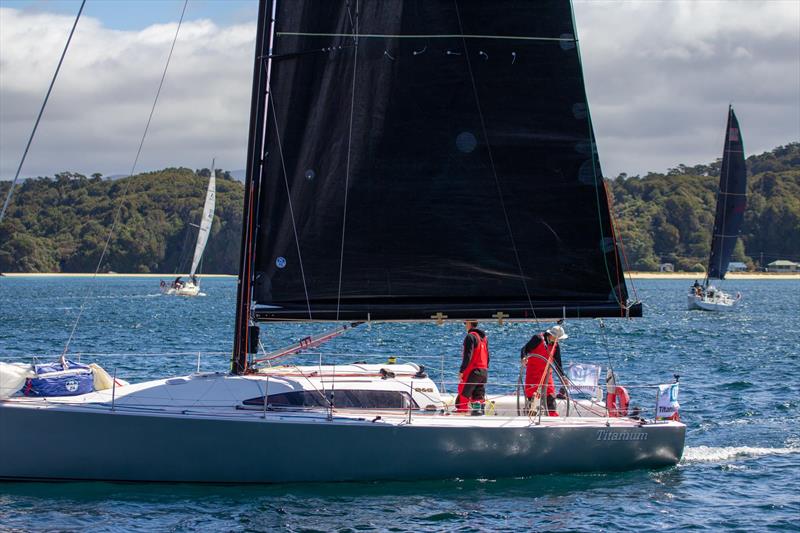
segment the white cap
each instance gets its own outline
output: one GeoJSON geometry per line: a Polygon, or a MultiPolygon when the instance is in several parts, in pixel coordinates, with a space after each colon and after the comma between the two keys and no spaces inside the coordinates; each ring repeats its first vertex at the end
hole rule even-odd
{"type": "Polygon", "coordinates": [[[556,325],[546,330],[546,332],[558,341],[564,340],[568,338],[568,336],[564,330],[562,326],[556,325]]]}

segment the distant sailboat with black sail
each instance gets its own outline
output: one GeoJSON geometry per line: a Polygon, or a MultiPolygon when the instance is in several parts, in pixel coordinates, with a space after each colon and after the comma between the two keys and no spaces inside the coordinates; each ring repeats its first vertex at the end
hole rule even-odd
{"type": "Polygon", "coordinates": [[[169,284],[162,280],[161,285],[162,292],[167,295],[188,296],[205,296],[200,290],[199,278],[197,274],[213,223],[216,197],[216,189],[214,163],[212,161],[212,167],[206,193],[203,211],[198,229],[198,234],[188,280],[184,280],[180,275],[169,284]]]}
{"type": "Polygon", "coordinates": [[[465,416],[453,408],[452,398],[414,358],[334,356],[333,362],[293,365],[286,358],[339,336],[365,322],[394,321],[441,323],[471,319],[494,321],[641,316],[641,303],[630,302],[611,222],[585,92],[571,5],[567,0],[479,2],[405,1],[259,1],[235,334],[230,374],[198,373],[66,397],[36,398],[13,396],[0,404],[0,478],[210,482],[275,482],[509,477],[543,473],[657,468],[677,464],[683,452],[686,426],[677,419],[677,382],[660,386],[658,409],[628,414],[613,373],[609,376],[605,406],[598,398],[598,372],[589,372],[591,398],[579,399],[569,390],[557,403],[558,416],[547,416],[541,398],[521,405],[519,391],[490,383],[492,407],[482,416],[465,416]],[[291,347],[261,353],[258,323],[298,322],[309,331],[291,347]],[[327,333],[310,334],[317,321],[335,322],[327,333]]]}
{"type": "Polygon", "coordinates": [[[741,302],[741,294],[731,295],[710,284],[710,280],[724,280],[743,224],[747,192],[747,171],[741,130],[732,106],[729,110],[717,198],[710,253],[706,276],[702,285],[696,284],[690,288],[687,298],[688,310],[696,309],[710,311],[731,311],[741,302]]]}

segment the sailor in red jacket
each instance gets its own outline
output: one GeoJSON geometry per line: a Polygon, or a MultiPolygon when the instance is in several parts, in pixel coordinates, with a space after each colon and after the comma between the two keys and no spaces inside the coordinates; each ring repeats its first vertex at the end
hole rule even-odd
{"type": "Polygon", "coordinates": [[[485,384],[488,378],[489,357],[488,342],[485,332],[477,328],[478,322],[474,320],[469,320],[464,322],[467,332],[463,345],[462,362],[459,372],[459,379],[458,394],[456,398],[456,412],[466,412],[471,409],[472,414],[479,415],[484,414],[485,390],[485,384]]]}
{"type": "Polygon", "coordinates": [[[541,333],[534,335],[521,350],[521,357],[526,364],[525,387],[525,395],[528,400],[532,401],[544,394],[549,416],[558,416],[556,408],[556,396],[552,373],[554,367],[560,376],[564,375],[562,365],[559,341],[568,338],[562,326],[557,325],[541,333]]]}

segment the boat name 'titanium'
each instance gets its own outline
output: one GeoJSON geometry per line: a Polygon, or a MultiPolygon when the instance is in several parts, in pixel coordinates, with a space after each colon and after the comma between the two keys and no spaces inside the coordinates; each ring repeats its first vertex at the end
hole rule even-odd
{"type": "Polygon", "coordinates": [[[598,430],[596,440],[601,441],[632,441],[647,440],[648,434],[642,431],[618,431],[598,430]]]}

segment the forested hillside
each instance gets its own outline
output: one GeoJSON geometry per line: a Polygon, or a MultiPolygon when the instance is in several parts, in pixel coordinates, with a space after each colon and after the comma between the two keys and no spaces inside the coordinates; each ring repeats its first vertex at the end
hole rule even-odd
{"type": "MultiPolygon", "coordinates": [[[[184,168],[170,168],[115,180],[105,180],[97,174],[90,178],[72,173],[62,173],[53,178],[28,179],[17,188],[5,219],[0,226],[0,272],[94,272],[106,241],[117,207],[121,205],[117,226],[100,270],[133,273],[150,272],[168,273],[188,270],[197,233],[195,225],[199,223],[210,171],[206,169],[197,172],[184,168]]],[[[215,216],[201,269],[205,273],[237,273],[240,241],[243,186],[224,172],[217,171],[217,192],[215,216]]],[[[4,196],[9,184],[0,187],[4,196]]]]}
{"type": "MultiPolygon", "coordinates": [[[[0,229],[0,272],[94,272],[102,252],[117,206],[121,205],[119,221],[99,271],[172,273],[187,271],[191,258],[199,220],[210,170],[168,169],[115,180],[104,179],[98,174],[88,177],[66,171],[53,178],[30,179],[18,186],[0,229]]],[[[720,163],[690,167],[680,165],[665,174],[651,173],[643,177],[622,175],[607,181],[616,221],[632,270],[656,271],[660,262],[672,262],[678,270],[699,270],[707,259],[720,163]]],[[[743,232],[734,258],[754,267],[779,258],[800,261],[800,143],[794,143],[748,159],[749,193],[743,232]]],[[[218,170],[215,219],[201,270],[206,273],[237,273],[240,238],[243,186],[228,173],[218,170]]],[[[10,183],[0,181],[0,199],[4,199],[10,183]]]]}
{"type": "MultiPolygon", "coordinates": [[[[630,265],[633,270],[654,271],[661,262],[672,262],[677,270],[701,270],[708,257],[719,180],[720,160],[712,164],[689,167],[680,165],[664,174],[651,173],[644,177],[622,175],[607,182],[619,233],[622,238],[630,265]]],[[[747,159],[748,177],[748,197],[744,223],[733,260],[745,262],[751,268],[779,259],[800,260],[800,143],[794,143],[747,159]]]]}

